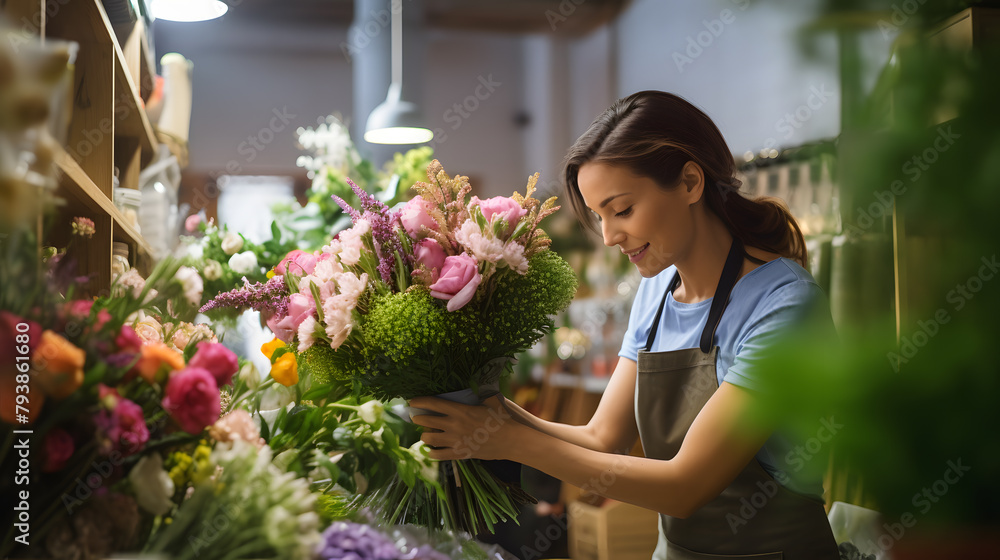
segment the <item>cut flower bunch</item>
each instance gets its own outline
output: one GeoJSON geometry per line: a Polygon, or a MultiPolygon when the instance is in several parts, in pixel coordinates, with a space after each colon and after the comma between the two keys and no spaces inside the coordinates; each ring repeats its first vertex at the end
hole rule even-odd
{"type": "MultiPolygon", "coordinates": [[[[542,202],[532,197],[538,175],[530,177],[525,194],[483,200],[473,196],[466,176],[450,177],[436,159],[427,168],[428,181],[414,184],[417,196],[395,211],[354,185],[362,207],[358,210],[337,199],[354,223],[316,253],[293,252],[276,267],[272,280],[220,295],[205,308],[251,306],[272,314],[267,325],[298,354],[298,360],[329,379],[384,400],[468,391],[483,398],[494,392],[501,377],[510,371],[513,356],[529,347],[553,328],[552,316],[568,306],[576,290],[576,278],[569,264],[548,249],[549,240],[539,223],[558,209],[554,197],[542,202]]],[[[390,523],[406,522],[476,533],[516,514],[518,502],[532,500],[518,486],[501,480],[481,461],[469,460],[440,464],[434,480],[396,480],[366,497],[368,505],[390,523]]]]}

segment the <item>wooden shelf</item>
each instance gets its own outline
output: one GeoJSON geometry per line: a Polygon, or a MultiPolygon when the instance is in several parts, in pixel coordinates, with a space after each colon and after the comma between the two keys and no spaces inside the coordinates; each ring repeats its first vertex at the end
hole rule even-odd
{"type": "Polygon", "coordinates": [[[139,96],[139,91],[129,71],[123,52],[115,42],[115,117],[116,135],[137,138],[142,153],[141,166],[147,165],[155,154],[158,143],[153,129],[139,96]]]}
{"type": "Polygon", "coordinates": [[[152,257],[153,253],[151,248],[141,235],[126,220],[124,216],[108,197],[100,190],[72,157],[63,148],[58,148],[55,157],[56,164],[62,175],[59,182],[61,196],[72,202],[79,202],[93,213],[109,216],[112,223],[114,240],[125,242],[132,247],[136,262],[149,261],[152,257]]]}

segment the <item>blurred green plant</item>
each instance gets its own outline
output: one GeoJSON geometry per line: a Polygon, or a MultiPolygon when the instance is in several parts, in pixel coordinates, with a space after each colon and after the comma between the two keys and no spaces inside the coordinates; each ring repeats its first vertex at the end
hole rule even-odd
{"type": "MultiPolygon", "coordinates": [[[[942,15],[953,15],[965,3],[928,1],[900,24],[891,57],[871,93],[844,108],[858,111],[844,119],[845,127],[837,142],[841,188],[850,204],[844,212],[845,231],[859,230],[858,211],[874,203],[884,203],[899,269],[896,304],[867,312],[865,320],[839,326],[839,344],[830,332],[804,328],[780,344],[764,366],[774,381],[765,407],[771,420],[812,419],[797,425],[804,436],[815,436],[815,422],[831,411],[843,427],[833,442],[834,454],[862,478],[864,496],[892,522],[909,512],[928,530],[935,526],[996,527],[1000,518],[1000,445],[990,430],[1000,423],[1000,409],[995,402],[1000,390],[995,354],[996,312],[1000,307],[999,254],[1000,244],[1000,191],[994,163],[1000,160],[1000,82],[999,45],[979,44],[973,49],[953,49],[929,38],[942,15]]],[[[895,4],[888,2],[827,2],[825,20],[846,27],[867,9],[866,23],[888,18],[895,4]]],[[[841,72],[860,73],[858,66],[841,64],[841,72]]]]}

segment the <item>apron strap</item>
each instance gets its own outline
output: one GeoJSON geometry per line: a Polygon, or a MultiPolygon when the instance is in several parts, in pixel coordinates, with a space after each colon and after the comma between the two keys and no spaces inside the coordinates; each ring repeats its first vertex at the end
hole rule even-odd
{"type": "MultiPolygon", "coordinates": [[[[735,235],[726,261],[710,308],[709,315],[700,340],[700,348],[703,353],[710,353],[715,332],[727,305],[730,294],[738,279],[742,265],[743,257],[746,256],[742,242],[735,235]]],[[[675,274],[663,295],[646,342],[645,350],[651,353],[653,344],[668,295],[672,293],[680,283],[679,272],[675,270],[675,274]]]]}
{"type": "Polygon", "coordinates": [[[727,257],[718,286],[711,305],[709,315],[701,336],[700,347],[703,353],[707,353],[711,350],[715,332],[729,301],[729,297],[733,288],[739,279],[739,274],[742,268],[742,262],[745,254],[742,242],[734,236],[730,251],[727,257]]]}

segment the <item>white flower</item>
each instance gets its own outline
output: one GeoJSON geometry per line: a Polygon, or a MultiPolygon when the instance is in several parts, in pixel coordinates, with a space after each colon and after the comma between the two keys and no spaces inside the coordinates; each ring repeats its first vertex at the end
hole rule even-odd
{"type": "Polygon", "coordinates": [[[239,379],[251,390],[256,389],[262,381],[261,373],[253,363],[248,361],[239,371],[238,374],[239,379]]]}
{"type": "Polygon", "coordinates": [[[244,242],[243,238],[237,233],[232,231],[227,233],[222,242],[221,247],[224,252],[228,255],[232,255],[238,252],[242,249],[244,242]]]}
{"type": "Polygon", "coordinates": [[[228,263],[231,269],[238,274],[248,274],[258,268],[258,264],[256,254],[252,251],[245,251],[247,252],[232,254],[228,263]]]}
{"type": "Polygon", "coordinates": [[[203,290],[203,281],[197,270],[191,267],[181,266],[175,274],[175,279],[182,283],[184,295],[191,304],[197,306],[201,301],[203,290]]]}
{"type": "Polygon", "coordinates": [[[479,262],[486,262],[495,263],[503,257],[504,249],[503,242],[492,235],[492,230],[488,228],[486,232],[481,231],[478,225],[474,220],[470,219],[464,222],[459,230],[455,232],[455,237],[462,245],[470,250],[479,262]]]}
{"type": "Polygon", "coordinates": [[[381,402],[374,400],[370,400],[359,406],[358,413],[362,420],[372,426],[377,425],[382,419],[384,412],[384,407],[381,402]]]}
{"type": "Polygon", "coordinates": [[[372,433],[372,436],[380,448],[385,446],[385,442],[382,436],[384,432],[385,427],[383,426],[377,430],[372,433]]]}
{"type": "Polygon", "coordinates": [[[317,322],[313,315],[308,315],[300,324],[298,330],[299,345],[297,350],[300,352],[304,352],[315,344],[315,339],[314,335],[317,322]]]}
{"type": "Polygon", "coordinates": [[[213,259],[207,259],[203,271],[204,278],[207,280],[216,280],[222,277],[223,271],[221,264],[213,259]]]}
{"type": "Polygon", "coordinates": [[[159,516],[168,513],[174,504],[171,499],[175,489],[174,484],[169,475],[162,467],[162,458],[159,453],[154,452],[141,458],[129,473],[129,480],[135,493],[138,505],[151,514],[159,516]]]}
{"type": "Polygon", "coordinates": [[[529,266],[528,260],[524,257],[524,247],[516,242],[510,242],[503,248],[503,260],[510,268],[522,275],[527,273],[529,266]]]}
{"type": "Polygon", "coordinates": [[[438,480],[439,471],[437,463],[429,458],[429,451],[426,445],[423,441],[417,440],[408,450],[413,457],[421,464],[421,471],[419,475],[422,479],[433,482],[438,480]]]}

